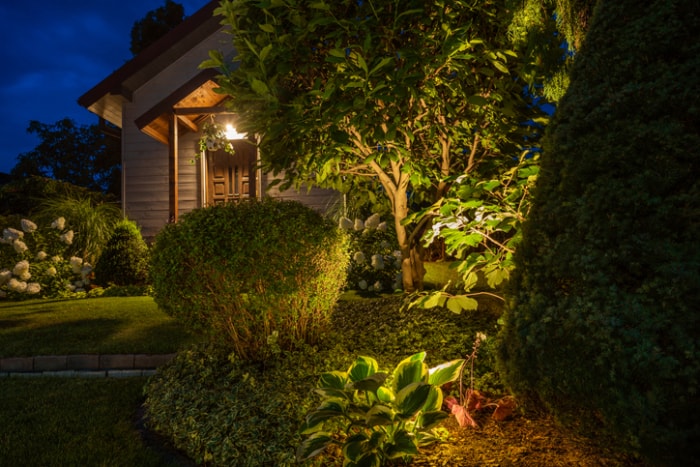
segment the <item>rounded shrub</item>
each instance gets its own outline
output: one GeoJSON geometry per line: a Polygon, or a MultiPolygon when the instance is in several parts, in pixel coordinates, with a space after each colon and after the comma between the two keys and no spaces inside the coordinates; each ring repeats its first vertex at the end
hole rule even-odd
{"type": "Polygon", "coordinates": [[[116,225],[112,234],[105,246],[94,269],[96,283],[103,286],[114,285],[120,286],[143,285],[148,281],[149,265],[149,248],[143,239],[139,229],[135,222],[128,220],[123,220],[116,225]]]}
{"type": "Polygon", "coordinates": [[[261,201],[253,200],[237,204],[219,205],[196,210],[184,215],[178,223],[168,225],[157,235],[152,254],[151,274],[156,303],[167,313],[182,320],[193,329],[204,331],[214,341],[225,343],[242,359],[264,360],[272,353],[295,348],[298,343],[314,344],[325,329],[332,310],[344,286],[347,266],[347,238],[333,223],[298,202],[267,199],[261,201]]]}
{"type": "Polygon", "coordinates": [[[559,417],[605,430],[620,444],[662,465],[692,465],[700,456],[700,425],[696,407],[700,388],[700,313],[700,221],[700,94],[696,91],[700,58],[700,11],[693,0],[640,3],[629,0],[601,1],[597,8],[590,30],[572,72],[570,88],[560,104],[545,141],[541,170],[523,241],[516,254],[516,275],[512,278],[499,357],[509,384],[518,394],[542,401],[559,417]]]}

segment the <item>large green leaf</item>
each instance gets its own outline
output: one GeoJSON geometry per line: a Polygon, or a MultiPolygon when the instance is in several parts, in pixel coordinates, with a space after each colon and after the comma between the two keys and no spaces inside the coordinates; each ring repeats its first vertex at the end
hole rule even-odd
{"type": "Polygon", "coordinates": [[[335,400],[326,400],[317,408],[309,412],[306,417],[306,423],[304,431],[311,432],[317,426],[327,420],[337,417],[342,417],[346,413],[347,405],[341,403],[335,400]]]}
{"type": "Polygon", "coordinates": [[[443,400],[443,393],[441,389],[437,386],[431,385],[430,393],[421,411],[429,411],[440,410],[442,406],[443,400]]]}
{"type": "Polygon", "coordinates": [[[464,364],[465,359],[458,359],[443,363],[434,367],[429,370],[429,383],[436,386],[440,386],[448,382],[454,381],[458,379],[462,365],[464,364]]]}
{"type": "Polygon", "coordinates": [[[380,373],[375,373],[366,378],[359,381],[354,382],[351,387],[356,390],[367,391],[376,394],[378,390],[384,383],[388,375],[382,372],[378,372],[380,373]]]}
{"type": "Polygon", "coordinates": [[[396,396],[395,406],[399,416],[405,419],[413,417],[425,404],[430,394],[431,389],[431,385],[425,382],[416,382],[408,385],[398,392],[396,396]]]}
{"type": "Polygon", "coordinates": [[[377,372],[378,366],[376,360],[371,357],[361,356],[360,355],[350,367],[347,372],[351,382],[355,382],[360,381],[368,377],[377,372]]]}
{"type": "Polygon", "coordinates": [[[348,378],[346,372],[333,371],[331,372],[323,373],[320,378],[318,385],[321,388],[331,388],[336,389],[343,390],[348,382],[348,378]]]}
{"type": "Polygon", "coordinates": [[[394,422],[394,412],[392,408],[386,405],[382,404],[375,404],[367,413],[365,420],[366,425],[369,427],[380,425],[388,425],[394,422]]]}
{"type": "Polygon", "coordinates": [[[425,357],[425,353],[421,352],[405,359],[399,363],[393,373],[393,379],[392,388],[394,393],[397,394],[409,384],[419,382],[427,382],[428,378],[428,371],[427,367],[423,361],[425,357]]]}
{"type": "Polygon", "coordinates": [[[450,417],[448,414],[442,411],[436,410],[433,411],[425,412],[420,415],[417,422],[419,427],[424,430],[430,429],[435,426],[442,421],[450,417]]]}
{"type": "Polygon", "coordinates": [[[418,449],[415,437],[405,430],[399,430],[394,435],[392,443],[387,443],[385,450],[386,456],[391,459],[407,456],[412,456],[418,454],[418,449]]]}
{"type": "Polygon", "coordinates": [[[322,451],[329,445],[332,439],[328,432],[317,432],[302,441],[302,442],[297,449],[296,456],[298,461],[302,461],[318,455],[322,451]]]}

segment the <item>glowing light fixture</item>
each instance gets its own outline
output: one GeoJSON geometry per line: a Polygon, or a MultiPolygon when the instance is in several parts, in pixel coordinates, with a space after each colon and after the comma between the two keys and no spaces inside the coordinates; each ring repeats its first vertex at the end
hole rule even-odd
{"type": "Polygon", "coordinates": [[[236,140],[245,139],[247,138],[247,134],[243,133],[238,133],[234,126],[233,125],[229,123],[230,124],[226,124],[225,129],[226,138],[229,140],[236,140]]]}

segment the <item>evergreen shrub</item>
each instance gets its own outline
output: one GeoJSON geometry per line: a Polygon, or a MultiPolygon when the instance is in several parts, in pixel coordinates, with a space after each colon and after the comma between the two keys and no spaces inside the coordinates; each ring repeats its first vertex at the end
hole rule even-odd
{"type": "Polygon", "coordinates": [[[630,0],[601,1],[572,72],[571,86],[559,106],[545,141],[541,170],[531,212],[516,259],[499,353],[501,364],[510,386],[519,394],[543,402],[561,418],[608,431],[621,445],[638,452],[650,460],[664,465],[692,465],[700,456],[700,420],[697,405],[700,382],[700,313],[700,134],[700,97],[697,86],[700,63],[700,12],[694,0],[655,1],[643,4],[630,0]]]}
{"type": "Polygon", "coordinates": [[[149,249],[141,234],[139,229],[135,222],[125,219],[116,225],[112,234],[104,248],[94,269],[96,283],[103,286],[114,285],[120,286],[143,285],[148,282],[149,262],[149,249]]]}
{"type": "Polygon", "coordinates": [[[298,343],[315,343],[327,326],[330,314],[344,286],[348,259],[346,236],[333,223],[299,202],[264,199],[209,207],[193,211],[183,216],[178,223],[166,226],[156,238],[152,253],[151,275],[156,303],[167,313],[182,320],[193,329],[203,331],[214,341],[227,344],[241,359],[263,360],[280,351],[293,349],[298,343]]]}

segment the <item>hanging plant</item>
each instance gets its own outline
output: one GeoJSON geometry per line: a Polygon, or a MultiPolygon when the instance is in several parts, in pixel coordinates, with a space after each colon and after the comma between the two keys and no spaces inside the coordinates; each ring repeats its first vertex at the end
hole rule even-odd
{"type": "Polygon", "coordinates": [[[201,136],[198,142],[197,158],[201,157],[206,151],[217,151],[222,149],[232,155],[235,153],[233,146],[226,136],[226,132],[224,127],[215,121],[214,121],[212,116],[211,122],[205,122],[202,127],[201,132],[201,136]]]}

